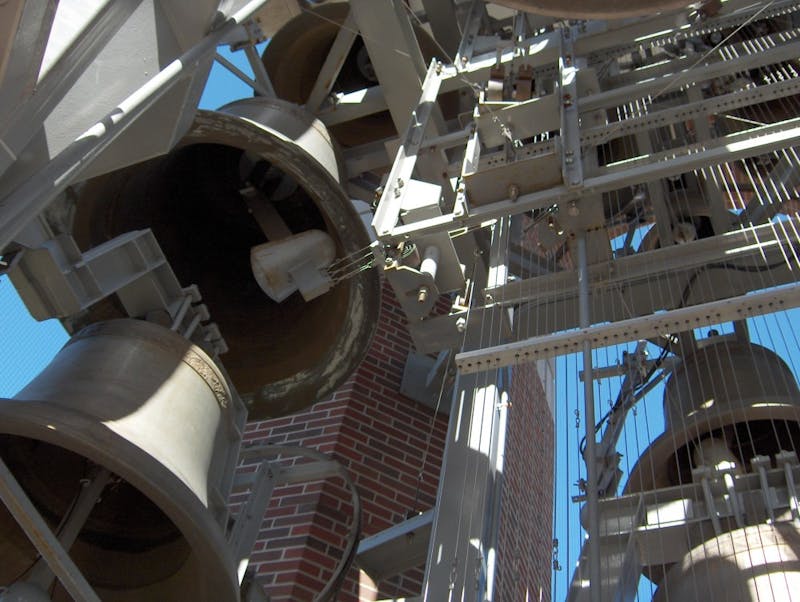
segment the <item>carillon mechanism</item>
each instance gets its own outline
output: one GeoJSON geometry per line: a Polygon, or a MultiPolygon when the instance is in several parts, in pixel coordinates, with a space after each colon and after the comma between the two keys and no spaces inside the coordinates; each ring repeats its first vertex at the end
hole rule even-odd
{"type": "MultiPolygon", "coordinates": [[[[800,2],[581,0],[326,0],[55,3],[0,1],[0,268],[35,320],[59,319],[71,338],[39,375],[0,402],[0,594],[2,602],[180,600],[263,602],[270,598],[332,600],[340,588],[427,600],[738,600],[792,599],[798,572],[800,401],[797,360],[800,167],[800,2]],[[261,532],[267,509],[325,514],[332,536],[287,554],[257,556],[265,532],[292,547],[286,524],[261,532]],[[202,93],[228,87],[214,65],[237,78],[245,92],[226,91],[225,105],[198,109],[202,93]],[[337,481],[310,487],[284,507],[280,485],[337,481]],[[348,402],[310,426],[318,403],[348,402]],[[342,464],[315,450],[281,444],[290,438],[333,452],[342,464]],[[298,576],[309,564],[318,591],[298,576]],[[363,522],[360,494],[371,506],[363,522]]],[[[319,536],[310,525],[300,525],[298,538],[319,536]]]]}

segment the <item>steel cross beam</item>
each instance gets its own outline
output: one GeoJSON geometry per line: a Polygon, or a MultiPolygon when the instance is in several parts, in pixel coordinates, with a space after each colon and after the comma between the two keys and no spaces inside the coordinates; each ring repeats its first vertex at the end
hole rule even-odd
{"type": "MultiPolygon", "coordinates": [[[[658,109],[649,106],[647,112],[618,121],[579,130],[580,146],[598,145],[623,136],[645,133],[655,128],[708,115],[723,113],[751,105],[788,97],[800,93],[800,78],[793,78],[704,99],[692,98],[689,103],[658,109]]],[[[514,122],[514,134],[517,139],[556,128],[555,124],[562,102],[559,94],[551,94],[520,103],[508,103],[478,117],[478,128],[481,134],[481,141],[490,148],[503,143],[487,124],[498,117],[505,122],[514,122]]],[[[629,85],[619,93],[613,90],[587,95],[574,104],[583,118],[589,112],[613,108],[614,103],[629,101],[632,94],[641,92],[644,88],[629,85]]],[[[373,145],[346,150],[349,173],[359,173],[383,167],[387,163],[385,145],[373,145]]],[[[789,54],[800,52],[799,47],[787,50],[779,46],[763,52],[753,53],[740,59],[750,65],[768,65],[789,54]]],[[[346,121],[353,116],[350,111],[370,105],[378,98],[370,96],[368,91],[361,104],[348,105],[344,100],[337,107],[337,111],[324,118],[329,125],[346,121]]],[[[440,149],[463,143],[470,134],[466,131],[457,131],[424,141],[422,149],[436,147],[440,149]]],[[[670,81],[660,77],[650,83],[655,86],[678,81],[683,85],[687,76],[685,72],[677,72],[670,81]]],[[[735,71],[741,68],[740,63],[729,61],[721,64],[725,69],[735,71]]],[[[440,88],[446,85],[454,72],[451,68],[445,67],[443,80],[440,88]]],[[[695,68],[692,73],[705,73],[703,77],[718,72],[720,65],[715,63],[711,72],[695,68]]],[[[527,149],[536,150],[537,145],[527,145],[527,149]]],[[[451,165],[448,169],[454,173],[458,168],[451,165]]],[[[553,142],[539,144],[542,149],[553,142]]]]}
{"type": "Polygon", "coordinates": [[[466,227],[478,226],[485,222],[507,215],[513,215],[546,208],[554,204],[576,200],[588,195],[611,191],[661,178],[678,175],[692,170],[762,154],[800,144],[800,126],[794,126],[795,120],[716,139],[714,145],[696,145],[641,159],[638,164],[622,164],[614,169],[585,179],[583,187],[573,190],[561,185],[519,196],[516,200],[508,199],[471,209],[468,215],[448,214],[407,225],[398,226],[389,233],[379,237],[385,242],[397,242],[417,236],[443,231],[454,231],[466,227]]]}
{"type": "Polygon", "coordinates": [[[459,46],[461,39],[461,34],[459,28],[454,4],[454,0],[422,0],[424,9],[435,40],[442,55],[439,59],[450,63],[459,46]]]}
{"type": "Polygon", "coordinates": [[[351,10],[341,26],[316,79],[309,95],[305,107],[315,114],[332,90],[341,69],[358,35],[357,26],[353,12],[351,10]]]}
{"type": "Polygon", "coordinates": [[[4,249],[22,229],[70,184],[78,179],[85,168],[116,140],[131,125],[190,72],[195,65],[204,60],[210,61],[218,44],[234,31],[268,0],[250,0],[219,27],[178,58],[165,67],[145,84],[125,99],[112,111],[63,150],[51,161],[17,188],[0,199],[0,250],[4,249]]]}
{"type": "Polygon", "coordinates": [[[536,337],[522,341],[457,354],[455,360],[456,365],[461,373],[470,374],[576,352],[587,341],[594,349],[641,339],[653,338],[722,322],[742,320],[747,318],[790,309],[800,306],[800,284],[793,284],[764,291],[673,310],[551,335],[536,337]]]}
{"type": "MultiPolygon", "coordinates": [[[[618,258],[612,263],[600,263],[589,266],[589,276],[593,295],[599,295],[603,291],[633,286],[638,282],[649,282],[655,287],[664,288],[656,281],[663,277],[695,270],[716,262],[741,263],[767,257],[772,261],[774,256],[793,255],[792,247],[797,243],[797,233],[800,229],[800,220],[794,217],[785,219],[780,228],[770,223],[733,231],[724,234],[618,258]]],[[[570,270],[522,280],[517,280],[502,286],[487,288],[485,292],[496,303],[503,305],[516,305],[527,302],[534,302],[538,304],[565,300],[565,291],[572,290],[576,284],[576,273],[570,270]]],[[[646,313],[660,309],[655,306],[646,313]]]]}
{"type": "Polygon", "coordinates": [[[354,19],[360,31],[385,97],[388,108],[398,131],[402,131],[409,122],[409,108],[414,107],[419,96],[420,83],[425,74],[425,63],[418,45],[403,2],[396,0],[350,0],[350,6],[354,19]]]}
{"type": "Polygon", "coordinates": [[[740,26],[757,15],[758,19],[767,19],[795,12],[800,9],[800,4],[795,0],[778,0],[766,3],[749,0],[728,0],[716,16],[701,20],[679,22],[674,13],[634,20],[630,22],[594,21],[587,23],[579,41],[578,51],[589,58],[590,63],[598,63],[638,50],[644,45],[659,46],[672,39],[679,34],[688,37],[694,35],[702,35],[721,30],[740,26]]]}
{"type": "MultiPolygon", "coordinates": [[[[675,25],[675,15],[660,15],[656,17],[638,20],[615,28],[592,23],[575,41],[575,55],[587,56],[592,64],[618,56],[627,51],[635,50],[646,44],[660,44],[679,33],[686,35],[705,33],[739,25],[753,16],[762,6],[749,0],[732,0],[720,15],[698,24],[675,25]],[[613,44],[621,39],[634,41],[621,44],[613,44]]],[[[536,69],[554,68],[560,52],[559,32],[548,32],[524,40],[518,47],[505,49],[498,56],[495,50],[474,56],[468,54],[462,55],[469,60],[459,65],[458,71],[450,74],[442,83],[441,93],[449,92],[470,84],[481,84],[487,80],[498,61],[503,65],[512,63],[528,65],[536,69]]],[[[334,125],[388,109],[387,99],[379,86],[339,96],[337,102],[321,110],[318,116],[327,125],[334,125]]],[[[783,0],[774,4],[758,15],[761,19],[800,10],[800,4],[794,0],[783,0]]]]}

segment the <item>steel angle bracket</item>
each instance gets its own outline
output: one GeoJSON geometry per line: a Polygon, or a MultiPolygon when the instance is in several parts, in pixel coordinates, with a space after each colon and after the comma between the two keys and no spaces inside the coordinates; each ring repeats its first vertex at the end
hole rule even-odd
{"type": "Polygon", "coordinates": [[[408,191],[407,185],[412,177],[425,132],[433,110],[445,70],[442,64],[434,59],[430,65],[422,85],[422,92],[419,102],[413,111],[409,125],[394,161],[374,216],[372,224],[380,241],[391,234],[398,222],[405,197],[408,191]]]}
{"type": "Polygon", "coordinates": [[[650,338],[668,333],[682,332],[716,323],[740,320],[755,316],[786,310],[800,306],[800,285],[794,284],[756,293],[743,295],[688,307],[666,311],[630,319],[538,337],[479,350],[460,353],[456,357],[456,366],[462,374],[470,374],[576,352],[588,341],[592,348],[599,348],[639,339],[650,338]]]}

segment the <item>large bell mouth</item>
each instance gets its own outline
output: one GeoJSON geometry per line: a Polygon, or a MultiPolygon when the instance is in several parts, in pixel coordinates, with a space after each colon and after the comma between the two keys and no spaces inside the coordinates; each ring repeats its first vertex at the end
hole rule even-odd
{"type": "MultiPolygon", "coordinates": [[[[338,259],[360,251],[362,255],[370,243],[362,221],[342,189],[337,151],[324,126],[297,106],[282,101],[253,99],[234,103],[217,112],[199,111],[190,131],[170,154],[88,181],[78,197],[74,236],[83,250],[131,230],[151,228],[181,285],[198,284],[203,299],[230,349],[221,359],[232,381],[249,407],[250,418],[261,419],[294,412],[328,396],[346,379],[359,362],[370,341],[377,317],[379,292],[378,276],[369,269],[335,285],[328,293],[306,302],[297,292],[280,303],[271,300],[257,284],[250,261],[252,248],[270,241],[241,193],[249,185],[273,208],[292,235],[311,230],[326,232],[334,243],[338,259]]],[[[92,308],[84,323],[119,315],[110,301],[92,308]]]]}
{"type": "Polygon", "coordinates": [[[668,600],[729,600],[733,602],[754,602],[758,600],[793,600],[800,585],[800,535],[795,525],[778,523],[771,525],[753,525],[713,537],[692,549],[666,573],[666,577],[653,597],[654,602],[664,602],[668,600]]]}
{"type": "MultiPolygon", "coordinates": [[[[106,487],[71,549],[71,555],[93,587],[116,590],[144,588],[169,579],[183,567],[190,555],[190,546],[172,520],[141,491],[126,481],[114,475],[111,484],[106,487]],[[136,564],[137,572],[129,571],[132,564],[136,564]]],[[[4,450],[3,459],[41,515],[55,531],[69,518],[72,505],[82,486],[89,478],[94,465],[87,458],[63,448],[40,440],[12,435],[0,435],[0,447],[4,450]]],[[[10,515],[3,510],[0,514],[0,533],[5,534],[0,549],[14,549],[14,554],[2,554],[5,561],[0,568],[0,583],[10,583],[36,561],[37,552],[22,531],[18,529],[10,515]]]]}

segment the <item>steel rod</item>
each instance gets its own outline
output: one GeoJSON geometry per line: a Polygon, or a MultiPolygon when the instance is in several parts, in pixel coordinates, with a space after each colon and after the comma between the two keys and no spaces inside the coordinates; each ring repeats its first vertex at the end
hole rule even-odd
{"type": "MultiPolygon", "coordinates": [[[[112,477],[111,473],[105,468],[100,468],[90,480],[82,480],[81,489],[76,498],[73,507],[68,512],[69,516],[62,528],[59,529],[58,540],[66,551],[70,549],[83,528],[91,512],[97,503],[103,490],[110,481],[112,477]]],[[[40,559],[31,571],[28,581],[37,584],[46,591],[50,588],[54,575],[51,568],[45,559],[40,559]]]]}
{"type": "Polygon", "coordinates": [[[215,61],[220,64],[232,74],[245,84],[253,89],[258,95],[267,97],[274,96],[262,83],[255,79],[249,77],[245,72],[240,69],[232,62],[224,56],[219,53],[215,53],[215,61]]]}
{"type": "Polygon", "coordinates": [[[139,117],[179,81],[189,73],[194,66],[213,52],[219,42],[243,21],[264,4],[267,0],[251,0],[213,32],[209,34],[188,51],[172,62],[122,102],[106,116],[74,141],[45,166],[15,190],[0,200],[0,250],[4,249],[24,227],[32,219],[48,206],[51,201],[70,184],[76,180],[84,169],[139,117]]]}
{"type": "MultiPolygon", "coordinates": [[[[601,602],[601,590],[599,524],[598,507],[599,497],[597,484],[598,480],[596,459],[597,455],[595,432],[594,384],[591,341],[583,341],[582,357],[584,378],[584,412],[586,444],[584,459],[587,470],[587,525],[589,552],[590,589],[592,602],[601,602]]],[[[587,329],[591,324],[586,231],[581,231],[577,238],[578,274],[580,326],[587,329]]]]}
{"type": "Polygon", "coordinates": [[[694,328],[781,311],[800,306],[800,285],[792,284],[757,293],[747,294],[702,304],[580,329],[576,331],[561,332],[474,351],[463,352],[456,355],[456,365],[461,373],[466,374],[578,352],[586,340],[594,347],[603,347],[630,341],[659,336],[666,332],[674,333],[688,331],[694,328]]]}

